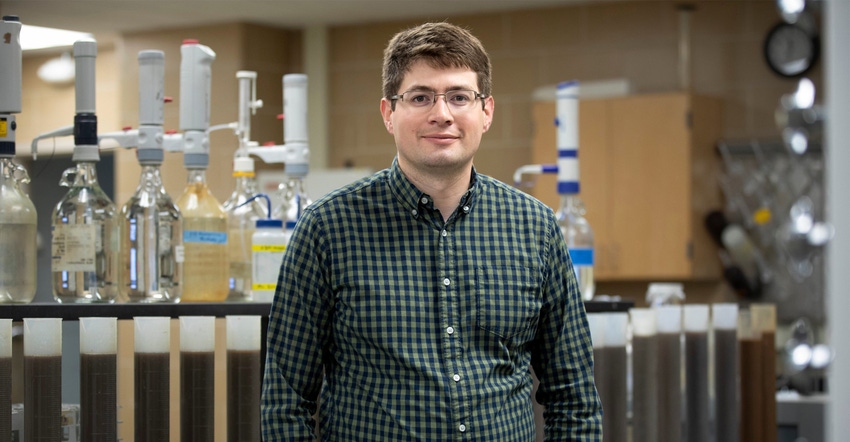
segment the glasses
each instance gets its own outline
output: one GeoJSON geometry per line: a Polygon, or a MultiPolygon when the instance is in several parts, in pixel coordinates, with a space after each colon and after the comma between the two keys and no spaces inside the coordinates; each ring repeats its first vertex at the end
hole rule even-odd
{"type": "Polygon", "coordinates": [[[432,91],[420,90],[411,90],[398,95],[394,95],[389,97],[395,105],[395,100],[400,100],[406,105],[415,110],[425,110],[429,109],[435,104],[437,97],[442,96],[452,111],[465,111],[472,108],[475,101],[479,98],[483,100],[486,96],[475,91],[469,90],[452,90],[445,93],[439,94],[432,91]]]}

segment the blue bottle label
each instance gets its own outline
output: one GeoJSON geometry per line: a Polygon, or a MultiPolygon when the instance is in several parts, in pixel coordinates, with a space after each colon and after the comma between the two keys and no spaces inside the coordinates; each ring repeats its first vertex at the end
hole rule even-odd
{"type": "Polygon", "coordinates": [[[569,248],[568,251],[571,259],[574,266],[594,266],[594,248],[569,248]]]}
{"type": "Polygon", "coordinates": [[[227,244],[227,233],[223,232],[197,231],[193,230],[187,230],[183,232],[183,243],[189,243],[220,244],[227,244]]]}

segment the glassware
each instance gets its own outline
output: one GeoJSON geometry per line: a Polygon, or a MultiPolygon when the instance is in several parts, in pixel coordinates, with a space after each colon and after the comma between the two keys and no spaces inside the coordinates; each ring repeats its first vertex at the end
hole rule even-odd
{"type": "Polygon", "coordinates": [[[35,207],[30,199],[20,188],[20,184],[30,182],[24,168],[12,162],[11,157],[2,156],[0,160],[0,303],[27,303],[32,301],[36,293],[37,215],[35,207]]]}
{"type": "Polygon", "coordinates": [[[658,419],[658,430],[659,442],[680,442],[682,438],[682,398],[683,394],[681,378],[682,366],[682,307],[678,305],[664,305],[655,307],[657,319],[658,361],[658,419]]]}
{"type": "Polygon", "coordinates": [[[122,208],[120,222],[120,253],[119,292],[123,298],[131,302],[179,302],[181,295],[181,285],[183,268],[182,217],[179,210],[165,191],[160,172],[161,161],[142,164],[140,182],[134,194],[122,208]]]}
{"type": "Polygon", "coordinates": [[[595,291],[594,270],[594,238],[593,231],[585,216],[586,211],[584,205],[577,194],[562,194],[560,207],[556,213],[560,227],[566,241],[571,259],[575,270],[583,300],[587,301],[592,299],[595,291]]]}
{"type": "Polygon", "coordinates": [[[737,331],[738,309],[737,303],[714,303],[712,307],[712,321],[714,365],[714,393],[715,440],[719,441],[738,442],[740,437],[739,428],[739,405],[738,396],[739,374],[739,355],[737,331]]]}
{"type": "Polygon", "coordinates": [[[134,317],[134,386],[135,390],[134,415],[134,442],[157,442],[170,440],[170,339],[171,317],[134,317]]]}
{"type": "Polygon", "coordinates": [[[708,304],[688,304],[683,307],[683,318],[685,334],[685,368],[686,440],[696,442],[708,442],[710,435],[710,426],[709,411],[710,403],[708,378],[709,380],[709,372],[708,330],[709,312],[708,304]]]}
{"type": "Polygon", "coordinates": [[[75,168],[67,169],[59,184],[70,189],[54,208],[52,222],[52,284],[54,297],[59,303],[90,302],[113,302],[117,296],[118,245],[116,211],[115,206],[99,185],[94,162],[78,162],[75,168]]]}
{"type": "Polygon", "coordinates": [[[184,316],[179,318],[180,328],[180,441],[214,441],[215,378],[215,316],[184,316]]]}
{"type": "Polygon", "coordinates": [[[261,328],[261,316],[226,316],[227,349],[227,395],[228,401],[227,414],[228,418],[227,427],[227,440],[231,442],[260,442],[260,410],[258,406],[260,399],[262,381],[261,328]]]}
{"type": "Polygon", "coordinates": [[[228,215],[228,243],[230,270],[229,275],[229,288],[228,301],[243,301],[251,299],[252,281],[252,252],[251,243],[256,220],[267,218],[267,210],[260,201],[254,200],[246,204],[246,202],[259,192],[254,170],[254,159],[247,157],[235,157],[234,162],[234,170],[233,175],[236,179],[236,186],[233,192],[223,205],[228,215]]]}
{"type": "Polygon", "coordinates": [[[91,441],[102,440],[109,441],[118,440],[117,425],[117,319],[104,317],[83,317],[79,319],[80,329],[80,424],[81,440],[91,441]]]}
{"type": "Polygon", "coordinates": [[[183,288],[181,300],[185,302],[222,302],[228,297],[229,266],[227,232],[227,214],[222,206],[211,193],[207,185],[204,169],[189,169],[188,184],[182,196],[178,199],[177,203],[183,217],[183,243],[184,251],[183,288]]]}
{"type": "Polygon", "coordinates": [[[44,441],[59,442],[62,429],[62,320],[58,318],[24,318],[24,434],[27,441],[44,441]]]}
{"type": "Polygon", "coordinates": [[[632,344],[632,442],[658,442],[658,436],[658,347],[656,317],[655,309],[645,308],[631,308],[629,312],[631,319],[633,335],[632,344]]]}

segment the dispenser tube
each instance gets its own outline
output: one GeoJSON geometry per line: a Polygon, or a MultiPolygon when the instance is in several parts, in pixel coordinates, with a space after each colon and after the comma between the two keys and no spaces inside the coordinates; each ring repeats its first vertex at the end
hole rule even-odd
{"type": "Polygon", "coordinates": [[[557,114],[556,121],[557,130],[558,166],[558,194],[574,194],[580,192],[578,153],[579,148],[578,129],[578,117],[579,113],[578,104],[579,85],[578,81],[569,81],[558,84],[556,94],[556,110],[557,114]]]}
{"type": "Polygon", "coordinates": [[[76,41],[73,46],[75,62],[75,68],[76,114],[95,114],[96,95],[95,90],[96,78],[96,67],[97,45],[96,41],[91,39],[76,41]]]}
{"type": "Polygon", "coordinates": [[[157,50],[144,50],[139,52],[138,56],[139,68],[139,125],[155,125],[162,126],[164,122],[164,52],[157,50]]]}
{"type": "MultiPolygon", "coordinates": [[[[20,35],[22,24],[17,16],[3,16],[0,22],[0,34],[6,38],[0,46],[0,91],[0,114],[21,113],[22,107],[22,51],[20,43],[20,35]]],[[[0,136],[1,141],[4,136],[0,136]]]]}
{"type": "Polygon", "coordinates": [[[211,65],[216,55],[209,47],[201,45],[195,40],[185,40],[181,46],[180,87],[180,129],[184,131],[192,130],[205,131],[209,125],[211,84],[211,65]]]}

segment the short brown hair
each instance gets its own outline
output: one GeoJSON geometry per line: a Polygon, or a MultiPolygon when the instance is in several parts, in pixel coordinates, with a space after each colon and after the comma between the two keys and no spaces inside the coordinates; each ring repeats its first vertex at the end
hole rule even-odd
{"type": "Polygon", "coordinates": [[[423,59],[434,68],[469,68],[477,74],[479,92],[485,96],[490,96],[492,85],[490,59],[479,39],[467,30],[458,26],[444,22],[427,23],[398,32],[389,42],[384,52],[382,81],[384,98],[389,98],[398,93],[404,76],[414,62],[423,59]]]}

